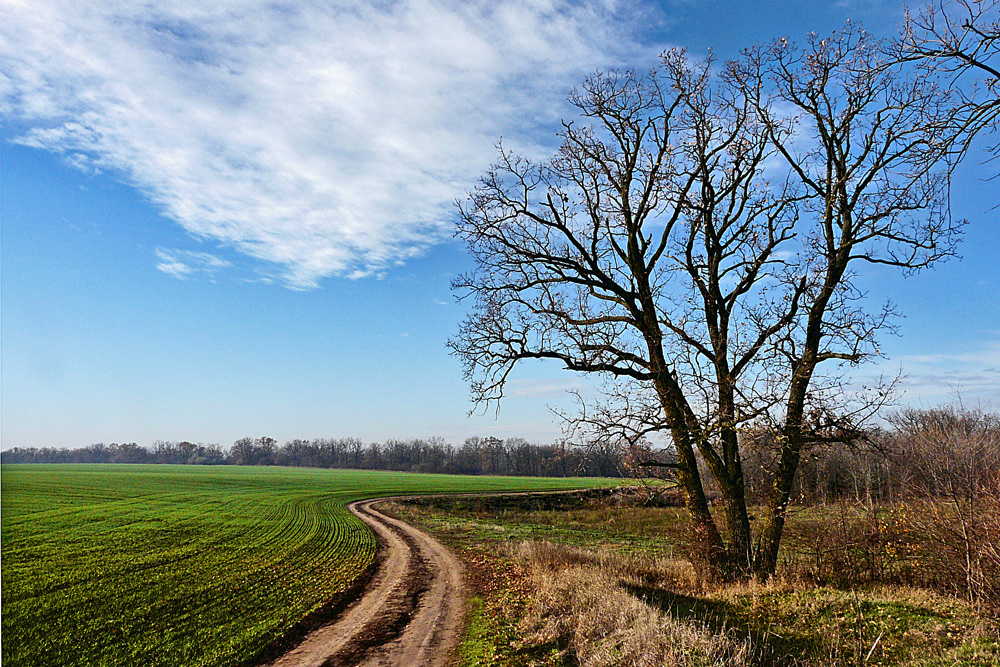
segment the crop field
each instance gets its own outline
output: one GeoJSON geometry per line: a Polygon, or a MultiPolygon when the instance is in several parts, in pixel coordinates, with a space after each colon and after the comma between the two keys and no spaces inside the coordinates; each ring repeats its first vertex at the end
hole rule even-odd
{"type": "Polygon", "coordinates": [[[2,467],[2,663],[8,667],[23,665],[226,665],[250,663],[277,640],[348,589],[373,561],[377,545],[371,532],[345,508],[352,500],[390,495],[457,492],[546,490],[607,484],[608,480],[476,477],[314,469],[144,465],[19,465],[2,467]]]}

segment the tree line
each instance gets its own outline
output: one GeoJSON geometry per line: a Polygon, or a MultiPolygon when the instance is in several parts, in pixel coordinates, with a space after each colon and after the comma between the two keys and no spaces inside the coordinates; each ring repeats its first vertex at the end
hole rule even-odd
{"type": "MultiPolygon", "coordinates": [[[[0,453],[1,463],[90,463],[276,466],[383,470],[448,474],[567,477],[582,476],[651,478],[659,467],[661,479],[674,479],[672,465],[654,466],[653,462],[670,463],[676,460],[676,450],[648,445],[630,446],[619,441],[597,440],[576,444],[563,440],[548,444],[532,443],[523,438],[469,437],[458,447],[437,436],[426,439],[396,439],[367,443],[357,438],[294,439],[280,444],[272,437],[237,439],[229,450],[213,444],[156,440],[148,448],[134,443],[97,443],[82,448],[18,447],[0,453]]],[[[845,501],[885,503],[916,497],[951,495],[957,474],[966,481],[957,485],[967,488],[1000,474],[1000,413],[949,406],[924,409],[905,409],[889,416],[887,425],[860,434],[855,440],[819,443],[805,452],[790,494],[794,503],[804,505],[845,501]]],[[[766,502],[769,480],[780,458],[780,447],[771,433],[748,431],[741,436],[748,498],[753,506],[766,502]]],[[[719,490],[709,487],[709,496],[717,499],[719,490]]]]}
{"type": "Polygon", "coordinates": [[[579,476],[617,477],[622,473],[621,452],[611,447],[578,447],[563,441],[550,444],[532,443],[523,438],[469,437],[458,447],[439,437],[424,439],[390,439],[383,442],[366,443],[356,438],[291,440],[281,445],[272,437],[240,438],[227,450],[216,444],[157,441],[146,447],[133,443],[97,443],[81,448],[17,447],[0,453],[1,463],[113,463],[211,465],[255,465],[328,468],[373,469],[427,473],[482,475],[568,477],[579,476]]]}

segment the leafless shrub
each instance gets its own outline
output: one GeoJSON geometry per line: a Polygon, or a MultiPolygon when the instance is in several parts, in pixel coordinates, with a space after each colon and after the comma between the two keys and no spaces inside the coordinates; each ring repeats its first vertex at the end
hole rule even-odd
{"type": "Polygon", "coordinates": [[[805,582],[811,585],[851,588],[864,585],[896,583],[924,583],[915,581],[922,565],[913,556],[909,527],[898,513],[873,504],[841,502],[826,508],[814,519],[796,518],[793,530],[779,575],[788,580],[805,582]]]}
{"type": "Polygon", "coordinates": [[[985,538],[981,541],[979,554],[980,580],[980,595],[983,602],[990,606],[995,614],[1000,616],[1000,472],[994,472],[985,482],[984,502],[985,506],[983,526],[983,534],[985,538]]]}
{"type": "Polygon", "coordinates": [[[630,488],[640,506],[656,506],[662,504],[676,505],[680,489],[676,484],[676,452],[669,450],[656,450],[646,439],[642,438],[635,441],[626,442],[622,447],[622,471],[628,477],[636,481],[630,488]]]}
{"type": "MultiPolygon", "coordinates": [[[[804,512],[794,523],[795,535],[785,554],[784,574],[819,584],[846,586],[871,583],[909,583],[963,596],[983,605],[1000,607],[1000,415],[957,407],[905,410],[892,417],[893,431],[879,434],[880,451],[840,447],[828,450],[800,469],[806,478],[797,481],[800,503],[833,501],[833,505],[804,512]]],[[[767,443],[749,451],[762,452],[759,457],[766,466],[767,443]]]]}
{"type": "Polygon", "coordinates": [[[913,508],[911,523],[934,547],[923,556],[938,586],[950,587],[976,601],[995,605],[1000,603],[997,593],[998,564],[995,556],[998,550],[997,511],[1000,500],[1000,415],[960,407],[934,410],[907,410],[895,416],[894,421],[909,460],[907,483],[913,508]]]}

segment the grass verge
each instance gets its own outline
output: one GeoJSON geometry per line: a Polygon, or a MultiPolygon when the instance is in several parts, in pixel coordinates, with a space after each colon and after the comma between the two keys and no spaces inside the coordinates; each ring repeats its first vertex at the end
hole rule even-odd
{"type": "MultiPolygon", "coordinates": [[[[852,588],[821,585],[801,575],[793,554],[786,554],[787,569],[769,584],[705,588],[698,583],[683,556],[683,515],[678,508],[622,508],[597,497],[582,497],[524,507],[484,498],[455,503],[443,500],[397,505],[395,509],[408,520],[420,523],[452,547],[464,561],[476,598],[462,655],[462,665],[583,665],[590,667],[617,665],[704,665],[816,667],[1000,666],[1000,640],[996,620],[980,616],[975,608],[961,599],[914,587],[873,583],[852,588]]],[[[803,518],[816,521],[816,512],[804,512],[803,518]]]]}

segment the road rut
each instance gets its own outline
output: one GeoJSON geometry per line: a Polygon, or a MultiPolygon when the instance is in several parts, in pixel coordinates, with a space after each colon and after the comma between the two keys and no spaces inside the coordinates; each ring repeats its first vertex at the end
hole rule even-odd
{"type": "Polygon", "coordinates": [[[420,666],[443,667],[451,662],[463,623],[465,591],[460,563],[439,541],[414,527],[379,512],[372,506],[385,498],[353,502],[348,508],[375,531],[384,545],[384,556],[373,578],[359,599],[346,608],[336,619],[310,633],[297,646],[269,664],[270,667],[413,667],[420,666]]]}

